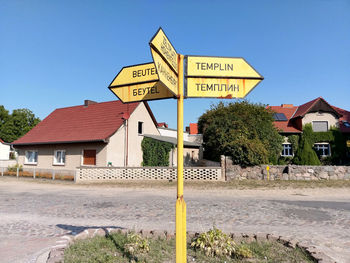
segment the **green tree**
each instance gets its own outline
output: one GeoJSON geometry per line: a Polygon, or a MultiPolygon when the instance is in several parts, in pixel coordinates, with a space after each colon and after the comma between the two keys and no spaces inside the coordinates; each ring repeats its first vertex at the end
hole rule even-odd
{"type": "Polygon", "coordinates": [[[265,163],[276,163],[279,155],[282,149],[282,138],[279,134],[273,123],[273,113],[263,105],[259,104],[253,104],[245,101],[230,103],[226,105],[222,103],[213,106],[199,118],[199,130],[203,133],[204,157],[210,160],[218,161],[222,154],[232,157],[234,163],[239,164],[243,166],[247,166],[265,163]]]}
{"type": "Polygon", "coordinates": [[[40,119],[35,116],[31,110],[27,109],[14,109],[11,115],[6,115],[7,110],[2,106],[0,106],[0,138],[7,142],[11,142],[19,138],[24,135],[39,123],[40,119]]]}
{"type": "Polygon", "coordinates": [[[296,155],[293,160],[294,163],[300,165],[320,165],[321,163],[316,153],[312,148],[309,141],[306,136],[302,136],[300,146],[297,151],[296,155]]]}

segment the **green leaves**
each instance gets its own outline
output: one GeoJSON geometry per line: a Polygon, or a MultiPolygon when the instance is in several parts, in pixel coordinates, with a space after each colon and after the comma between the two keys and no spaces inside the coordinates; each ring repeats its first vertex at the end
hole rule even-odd
{"type": "Polygon", "coordinates": [[[248,166],[271,162],[277,159],[282,149],[282,136],[279,135],[273,124],[272,112],[265,108],[265,106],[260,104],[252,104],[245,101],[226,104],[221,103],[211,106],[211,108],[199,118],[199,131],[203,134],[204,150],[204,157],[211,160],[220,161],[220,155],[227,155],[232,157],[234,164],[239,164],[243,166],[248,166]]]}
{"type": "Polygon", "coordinates": [[[40,122],[40,119],[36,117],[29,109],[14,109],[11,115],[4,107],[5,106],[0,105],[0,138],[7,142],[12,142],[17,139],[23,136],[40,122]]]}
{"type": "Polygon", "coordinates": [[[170,150],[174,147],[171,143],[163,142],[153,139],[152,138],[144,137],[141,146],[142,146],[143,156],[143,160],[142,165],[145,166],[168,166],[169,164],[169,154],[170,150]]]}

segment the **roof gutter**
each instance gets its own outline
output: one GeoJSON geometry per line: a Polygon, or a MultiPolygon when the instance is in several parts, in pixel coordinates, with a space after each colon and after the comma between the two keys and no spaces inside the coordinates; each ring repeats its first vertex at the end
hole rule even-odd
{"type": "Polygon", "coordinates": [[[108,143],[109,141],[108,137],[107,139],[90,140],[72,141],[62,141],[44,142],[40,142],[22,143],[11,143],[11,145],[16,146],[36,145],[41,145],[58,144],[65,144],[82,143],[88,143],[99,142],[108,143]]]}

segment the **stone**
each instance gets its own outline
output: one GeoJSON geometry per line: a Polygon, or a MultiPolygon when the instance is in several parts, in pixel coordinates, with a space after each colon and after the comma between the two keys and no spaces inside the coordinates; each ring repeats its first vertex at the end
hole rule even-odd
{"type": "Polygon", "coordinates": [[[296,248],[296,247],[298,243],[298,241],[294,239],[292,239],[288,241],[287,246],[292,248],[296,248]]]}
{"type": "Polygon", "coordinates": [[[256,233],[254,236],[256,240],[256,241],[260,242],[268,240],[267,239],[267,234],[261,233],[256,233]]]}
{"type": "Polygon", "coordinates": [[[307,169],[307,172],[311,174],[315,173],[314,172],[314,170],[312,169],[307,169]]]}
{"type": "Polygon", "coordinates": [[[350,180],[350,173],[346,173],[344,176],[345,181],[346,180],[350,180]]]}
{"type": "MultiPolygon", "coordinates": [[[[155,230],[151,231],[151,233],[154,237],[159,238],[160,238],[164,239],[166,236],[164,231],[160,231],[155,230]]],[[[191,232],[186,233],[189,235],[191,232]]]]}
{"type": "Polygon", "coordinates": [[[289,180],[289,175],[287,173],[283,173],[282,176],[282,180],[289,180]]]}
{"type": "Polygon", "coordinates": [[[322,179],[328,179],[329,177],[328,178],[328,173],[326,172],[322,172],[319,174],[319,178],[322,179]]]}

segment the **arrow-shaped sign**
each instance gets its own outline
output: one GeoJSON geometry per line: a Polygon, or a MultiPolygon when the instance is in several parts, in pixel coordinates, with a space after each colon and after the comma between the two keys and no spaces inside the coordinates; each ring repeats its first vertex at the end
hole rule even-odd
{"type": "Polygon", "coordinates": [[[109,88],[123,103],[130,102],[142,101],[147,100],[153,100],[167,98],[172,98],[174,95],[159,81],[157,71],[155,67],[154,63],[148,63],[144,64],[136,65],[124,67],[121,70],[109,86],[109,88]]]}
{"type": "Polygon", "coordinates": [[[163,30],[160,28],[155,35],[151,40],[149,44],[151,49],[151,53],[158,73],[159,79],[168,89],[170,89],[173,94],[178,95],[178,89],[177,85],[178,79],[178,55],[175,49],[168,39],[163,30]]]}
{"type": "Polygon", "coordinates": [[[242,58],[220,57],[188,56],[187,59],[186,77],[187,81],[187,87],[185,92],[187,97],[203,97],[226,98],[244,98],[263,78],[259,73],[242,58]]]}

